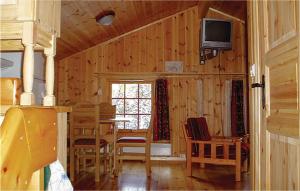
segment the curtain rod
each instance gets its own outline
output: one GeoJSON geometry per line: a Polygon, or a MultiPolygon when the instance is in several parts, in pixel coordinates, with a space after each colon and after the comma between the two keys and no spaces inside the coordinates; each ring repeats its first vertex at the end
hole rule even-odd
{"type": "Polygon", "coordinates": [[[247,74],[241,73],[200,73],[169,73],[163,72],[147,73],[139,72],[141,73],[135,72],[128,73],[120,72],[109,72],[107,73],[94,73],[94,76],[97,77],[109,76],[110,77],[122,77],[131,78],[140,77],[144,78],[155,77],[177,77],[194,77],[211,75],[224,76],[247,76],[247,74]]]}

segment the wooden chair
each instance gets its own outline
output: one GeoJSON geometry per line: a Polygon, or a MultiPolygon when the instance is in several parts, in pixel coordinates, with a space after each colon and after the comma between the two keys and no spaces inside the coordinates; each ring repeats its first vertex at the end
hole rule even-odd
{"type": "Polygon", "coordinates": [[[120,169],[120,166],[122,166],[122,161],[125,160],[140,160],[145,161],[146,168],[146,172],[147,176],[151,176],[151,165],[150,156],[151,140],[152,124],[152,120],[151,118],[149,129],[133,130],[123,129],[119,129],[117,133],[116,152],[116,171],[115,175],[117,176],[120,169]],[[144,148],[146,152],[142,153],[123,152],[124,147],[137,147],[144,148]]]}
{"type": "Polygon", "coordinates": [[[106,102],[103,102],[99,104],[100,108],[99,115],[101,120],[102,119],[106,119],[115,118],[116,116],[116,106],[106,102]]]}
{"type": "Polygon", "coordinates": [[[112,119],[116,117],[116,106],[106,102],[103,102],[99,104],[100,112],[99,110],[100,125],[101,123],[100,133],[107,142],[112,143],[113,143],[114,139],[113,130],[115,124],[112,122],[105,121],[105,120],[110,119],[112,119]]]}
{"type": "MultiPolygon", "coordinates": [[[[79,167],[81,158],[83,161],[83,167],[85,171],[86,165],[86,160],[91,159],[100,160],[100,155],[101,154],[97,155],[96,149],[102,149],[104,152],[104,157],[106,157],[107,149],[107,144],[104,139],[100,139],[99,128],[99,105],[95,105],[87,102],[83,103],[79,103],[72,108],[72,112],[70,115],[70,177],[72,181],[74,180],[75,168],[75,158],[76,160],[76,169],[79,173],[79,167]],[[100,140],[97,143],[96,140],[100,140]]],[[[100,166],[96,161],[95,174],[95,180],[99,182],[100,172],[100,166]]],[[[106,160],[104,160],[104,167],[106,170],[106,160]]]]}
{"type": "Polygon", "coordinates": [[[116,106],[106,102],[103,102],[99,104],[100,110],[99,115],[100,119],[100,123],[101,127],[100,130],[100,134],[103,138],[108,144],[109,146],[109,169],[112,174],[113,159],[114,155],[113,149],[114,139],[113,129],[115,125],[114,123],[110,122],[102,122],[105,121],[107,119],[112,119],[116,117],[116,106]]]}
{"type": "Polygon", "coordinates": [[[203,168],[205,164],[228,165],[235,166],[235,180],[240,182],[241,176],[241,165],[242,155],[245,159],[248,151],[242,150],[242,138],[238,137],[211,137],[209,133],[205,117],[201,117],[199,118],[190,118],[188,119],[184,129],[184,135],[186,140],[187,156],[187,176],[192,176],[192,163],[200,163],[203,168]]]}

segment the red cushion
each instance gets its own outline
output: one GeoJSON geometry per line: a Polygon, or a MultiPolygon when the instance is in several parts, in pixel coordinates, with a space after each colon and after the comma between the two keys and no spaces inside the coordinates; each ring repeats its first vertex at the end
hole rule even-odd
{"type": "Polygon", "coordinates": [[[197,118],[197,121],[200,126],[201,132],[201,140],[211,140],[211,137],[209,132],[208,127],[206,120],[206,118],[204,117],[199,117],[201,118],[197,118]]]}
{"type": "MultiPolygon", "coordinates": [[[[192,137],[193,140],[199,140],[206,141],[211,140],[211,136],[210,136],[206,120],[204,117],[201,117],[197,118],[189,118],[187,119],[187,123],[185,127],[187,131],[188,136],[192,137]]],[[[199,149],[197,144],[193,144],[192,147],[193,154],[194,153],[199,153],[199,149]]]]}
{"type": "Polygon", "coordinates": [[[211,140],[211,137],[209,133],[208,127],[206,121],[207,120],[203,117],[198,117],[200,118],[188,118],[187,120],[187,124],[186,128],[188,132],[188,135],[192,137],[193,140],[211,140]]]}
{"type": "Polygon", "coordinates": [[[121,143],[144,143],[146,142],[146,138],[144,137],[122,137],[116,142],[121,143]]]}
{"type": "MultiPolygon", "coordinates": [[[[81,138],[83,139],[79,139],[75,140],[74,145],[95,145],[96,143],[95,139],[87,138],[81,138]]],[[[100,147],[102,147],[106,145],[107,143],[105,140],[101,139],[100,140],[100,147]]]]}

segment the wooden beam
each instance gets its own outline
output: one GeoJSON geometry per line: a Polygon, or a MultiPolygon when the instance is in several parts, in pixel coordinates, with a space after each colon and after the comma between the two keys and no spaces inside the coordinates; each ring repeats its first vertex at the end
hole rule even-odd
{"type": "Polygon", "coordinates": [[[213,8],[209,8],[209,10],[210,10],[217,13],[221,14],[229,18],[233,19],[242,23],[243,24],[245,24],[245,21],[236,17],[233,16],[226,13],[213,8]]]}

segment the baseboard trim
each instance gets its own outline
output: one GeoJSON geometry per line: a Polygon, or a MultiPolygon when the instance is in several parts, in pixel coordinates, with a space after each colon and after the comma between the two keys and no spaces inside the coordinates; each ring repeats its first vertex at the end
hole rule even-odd
{"type": "Polygon", "coordinates": [[[185,163],[186,161],[186,159],[182,157],[178,157],[164,156],[166,157],[160,156],[154,156],[152,157],[151,158],[151,163],[173,163],[171,164],[185,163]]]}

